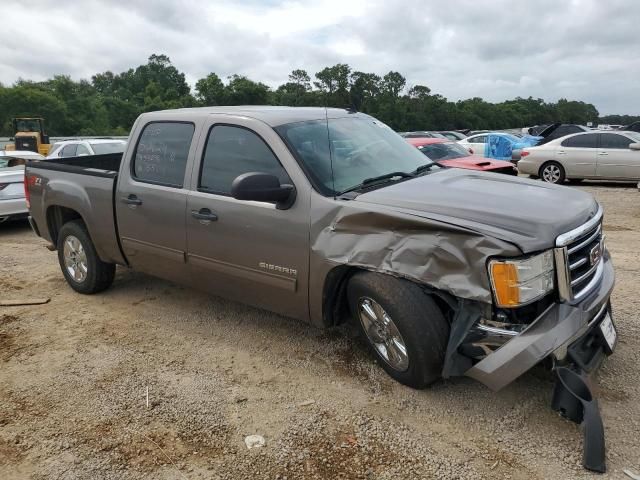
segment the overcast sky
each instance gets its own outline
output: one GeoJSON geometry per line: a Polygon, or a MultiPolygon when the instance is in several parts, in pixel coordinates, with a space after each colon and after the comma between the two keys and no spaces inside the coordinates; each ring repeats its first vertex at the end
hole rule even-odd
{"type": "Polygon", "coordinates": [[[405,75],[408,85],[423,84],[452,100],[480,96],[492,102],[529,95],[551,101],[564,97],[592,102],[602,114],[617,113],[640,114],[640,32],[640,6],[636,0],[454,0],[422,1],[400,0],[248,0],[39,0],[23,1],[3,0],[0,51],[0,82],[8,86],[18,78],[41,80],[58,73],[88,79],[94,73],[109,70],[117,72],[145,63],[150,53],[166,53],[191,84],[212,71],[223,77],[238,73],[277,87],[296,68],[306,69],[311,75],[325,66],[347,62],[353,69],[381,74],[393,69],[405,75]]]}

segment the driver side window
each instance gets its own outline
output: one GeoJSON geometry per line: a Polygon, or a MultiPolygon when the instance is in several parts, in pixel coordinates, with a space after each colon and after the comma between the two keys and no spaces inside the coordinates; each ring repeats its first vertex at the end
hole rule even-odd
{"type": "Polygon", "coordinates": [[[89,149],[84,145],[82,144],[78,144],[76,154],[76,156],[85,155],[91,155],[91,153],[89,149]]]}
{"type": "Polygon", "coordinates": [[[69,144],[65,146],[64,146],[60,154],[60,157],[72,157],[76,155],[77,148],[77,144],[69,144]]]}
{"type": "Polygon", "coordinates": [[[258,172],[276,175],[282,184],[292,183],[286,172],[274,154],[264,141],[254,132],[245,128],[226,125],[216,125],[210,130],[202,160],[198,189],[205,192],[226,195],[230,195],[232,182],[241,174],[252,172],[258,172]]]}

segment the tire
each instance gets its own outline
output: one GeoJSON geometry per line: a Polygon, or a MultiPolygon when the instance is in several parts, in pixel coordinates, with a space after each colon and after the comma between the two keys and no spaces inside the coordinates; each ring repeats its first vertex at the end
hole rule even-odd
{"type": "Polygon", "coordinates": [[[566,177],[564,168],[557,162],[553,161],[549,161],[542,165],[539,171],[539,175],[542,180],[548,183],[556,184],[560,184],[564,183],[566,177]]]}
{"type": "Polygon", "coordinates": [[[381,274],[369,272],[356,273],[351,279],[347,287],[347,296],[353,319],[359,326],[360,331],[376,359],[390,376],[399,382],[410,387],[420,389],[437,381],[441,376],[449,335],[449,324],[436,302],[417,285],[409,281],[381,274]],[[373,324],[369,324],[369,334],[365,325],[371,317],[364,313],[367,306],[390,319],[391,326],[382,327],[383,332],[373,324]],[[390,337],[396,338],[393,328],[400,336],[399,341],[405,348],[406,363],[397,361],[397,355],[392,355],[393,351],[400,352],[397,342],[389,341],[390,337]],[[374,303],[383,310],[376,310],[374,303]],[[387,351],[386,345],[391,345],[387,351]]]}
{"type": "Polygon", "coordinates": [[[73,220],[63,225],[58,233],[57,245],[58,259],[63,274],[68,284],[76,291],[83,294],[93,294],[107,289],[113,282],[115,274],[115,264],[103,262],[98,256],[92,241],[83,222],[79,220],[73,220]]]}

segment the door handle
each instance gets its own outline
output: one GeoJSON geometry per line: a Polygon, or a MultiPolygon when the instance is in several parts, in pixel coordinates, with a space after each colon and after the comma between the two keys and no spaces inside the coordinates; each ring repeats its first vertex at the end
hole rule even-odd
{"type": "Polygon", "coordinates": [[[608,152],[599,152],[598,155],[603,156],[607,156],[608,154],[608,152]]]}
{"type": "Polygon", "coordinates": [[[199,210],[191,210],[191,216],[199,220],[204,221],[218,221],[218,216],[207,208],[203,208],[199,210]]]}
{"type": "Polygon", "coordinates": [[[142,204],[142,200],[139,199],[136,195],[132,194],[129,195],[121,198],[121,201],[125,203],[125,204],[137,206],[142,204]]]}
{"type": "Polygon", "coordinates": [[[560,155],[566,155],[566,152],[564,151],[558,151],[557,154],[560,155]]]}

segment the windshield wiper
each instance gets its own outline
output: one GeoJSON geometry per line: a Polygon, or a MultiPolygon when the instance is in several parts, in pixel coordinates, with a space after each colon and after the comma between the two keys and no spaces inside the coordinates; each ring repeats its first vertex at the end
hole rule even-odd
{"type": "Polygon", "coordinates": [[[433,161],[431,163],[425,164],[418,167],[414,170],[413,175],[417,175],[426,171],[430,170],[433,166],[438,164],[437,162],[433,161]]]}
{"type": "Polygon", "coordinates": [[[364,179],[361,183],[344,190],[336,194],[336,196],[340,196],[346,193],[379,183],[385,183],[385,181],[391,180],[398,177],[403,178],[413,177],[414,173],[410,173],[398,171],[399,172],[392,172],[382,175],[368,178],[364,179]]]}

